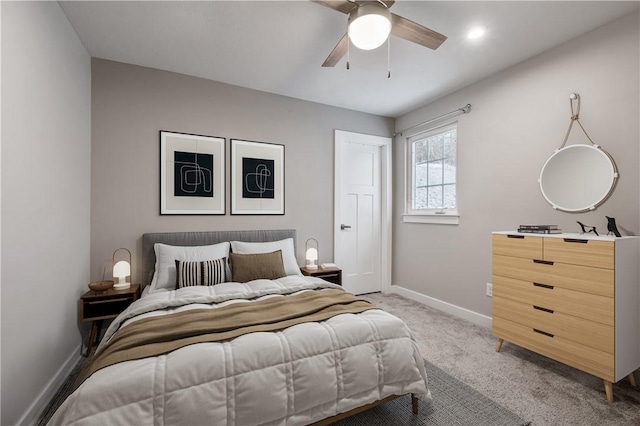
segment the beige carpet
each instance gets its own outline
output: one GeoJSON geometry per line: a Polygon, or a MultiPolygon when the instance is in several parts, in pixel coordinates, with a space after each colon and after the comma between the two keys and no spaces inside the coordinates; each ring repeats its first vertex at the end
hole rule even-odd
{"type": "MultiPolygon", "coordinates": [[[[364,297],[386,310],[403,319],[413,331],[424,358],[451,375],[487,396],[519,416],[532,422],[532,426],[588,425],[640,425],[640,390],[632,388],[626,379],[614,385],[614,403],[610,405],[606,401],[602,380],[544,357],[505,342],[500,353],[495,352],[496,340],[489,330],[397,295],[370,294],[364,297]]],[[[636,381],[640,382],[640,375],[636,372],[636,381]]]]}

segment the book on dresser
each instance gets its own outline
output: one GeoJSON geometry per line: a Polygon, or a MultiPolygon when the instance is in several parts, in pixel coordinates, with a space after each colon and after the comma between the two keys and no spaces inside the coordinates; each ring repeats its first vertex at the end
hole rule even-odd
{"type": "Polygon", "coordinates": [[[524,228],[520,227],[519,229],[518,227],[518,232],[524,233],[541,234],[561,234],[563,230],[559,229],[536,229],[524,228]]]}
{"type": "Polygon", "coordinates": [[[517,231],[522,233],[545,234],[561,234],[562,232],[558,225],[540,224],[520,224],[517,231]]]}
{"type": "Polygon", "coordinates": [[[519,225],[520,230],[521,229],[536,230],[552,230],[559,229],[559,225],[544,225],[540,224],[536,225],[530,225],[523,224],[519,225]]]}
{"type": "Polygon", "coordinates": [[[503,342],[515,344],[603,379],[607,401],[613,402],[612,384],[626,377],[635,386],[634,370],[640,368],[640,324],[639,307],[640,295],[638,261],[640,254],[640,240],[637,236],[621,238],[580,234],[526,234],[510,232],[494,232],[492,238],[492,331],[498,339],[496,351],[500,351],[503,342]]]}

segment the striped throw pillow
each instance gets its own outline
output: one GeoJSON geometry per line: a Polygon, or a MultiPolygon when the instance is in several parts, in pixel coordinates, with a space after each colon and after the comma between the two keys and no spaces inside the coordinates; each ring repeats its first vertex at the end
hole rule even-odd
{"type": "Polygon", "coordinates": [[[225,282],[226,278],[226,258],[221,258],[207,261],[184,261],[176,260],[176,289],[192,286],[210,286],[225,282]]]}

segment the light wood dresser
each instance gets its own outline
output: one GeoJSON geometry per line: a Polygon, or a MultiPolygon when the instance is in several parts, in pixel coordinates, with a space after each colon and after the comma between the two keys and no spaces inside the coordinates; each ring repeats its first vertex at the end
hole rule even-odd
{"type": "Polygon", "coordinates": [[[505,340],[586,372],[603,379],[607,400],[613,402],[612,384],[627,376],[636,387],[633,371],[640,367],[640,326],[639,237],[588,236],[584,234],[525,234],[514,232],[495,232],[492,237],[493,333],[498,339],[496,351],[500,351],[505,340]]]}

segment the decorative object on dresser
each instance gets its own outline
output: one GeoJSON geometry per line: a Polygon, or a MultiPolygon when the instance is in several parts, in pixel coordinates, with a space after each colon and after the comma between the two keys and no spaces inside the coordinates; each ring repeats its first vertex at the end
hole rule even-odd
{"type": "Polygon", "coordinates": [[[523,233],[529,233],[550,234],[558,234],[563,232],[557,225],[520,225],[517,231],[523,233]]]}
{"type": "Polygon", "coordinates": [[[568,234],[531,236],[504,232],[494,232],[492,237],[493,247],[492,273],[493,287],[493,333],[498,339],[496,351],[500,351],[504,341],[513,343],[603,379],[607,400],[613,402],[612,384],[627,376],[635,387],[633,371],[640,367],[640,318],[638,312],[640,296],[638,269],[639,238],[568,234]]]}
{"type": "Polygon", "coordinates": [[[621,235],[617,227],[616,223],[615,218],[607,216],[605,216],[608,222],[607,225],[607,229],[609,233],[613,233],[616,237],[621,237],[621,235]]]}
{"type": "Polygon", "coordinates": [[[319,250],[319,246],[318,241],[314,238],[309,238],[305,243],[305,268],[309,270],[316,270],[318,267],[319,250]]]}
{"type": "Polygon", "coordinates": [[[318,277],[330,282],[338,285],[342,285],[342,270],[335,265],[331,266],[327,266],[323,264],[313,269],[310,269],[306,267],[301,268],[303,275],[308,276],[318,277]]]}
{"type": "Polygon", "coordinates": [[[570,95],[571,117],[570,124],[562,144],[549,158],[543,166],[538,180],[543,197],[551,204],[554,209],[575,213],[593,210],[606,201],[613,191],[619,176],[618,171],[612,157],[589,137],[579,120],[580,104],[580,96],[574,93],[570,95]],[[574,122],[577,122],[591,145],[580,144],[565,146],[574,122]]]}
{"type": "Polygon", "coordinates": [[[225,193],[225,147],[226,139],[217,137],[160,131],[160,215],[179,214],[191,214],[224,215],[226,202],[225,193]]]}
{"type": "Polygon", "coordinates": [[[231,214],[247,214],[284,215],[284,145],[231,139],[231,214]]]}
{"type": "Polygon", "coordinates": [[[89,356],[94,344],[98,342],[102,328],[103,320],[115,318],[132,303],[140,297],[140,284],[133,284],[128,288],[123,290],[109,289],[99,292],[91,290],[82,295],[79,301],[80,321],[93,321],[87,351],[85,356],[89,356]]]}
{"type": "Polygon", "coordinates": [[[113,287],[118,290],[122,290],[126,289],[130,287],[130,282],[126,282],[126,278],[131,276],[131,267],[132,257],[131,253],[128,249],[124,248],[119,248],[114,251],[112,258],[112,267],[114,282],[118,278],[113,287]],[[124,260],[116,261],[116,252],[123,250],[127,252],[129,256],[128,261],[124,260]]]}
{"type": "Polygon", "coordinates": [[[592,233],[596,235],[597,236],[599,236],[599,233],[597,231],[595,226],[586,225],[580,222],[581,221],[576,221],[579,225],[581,229],[581,234],[592,233]]]}

